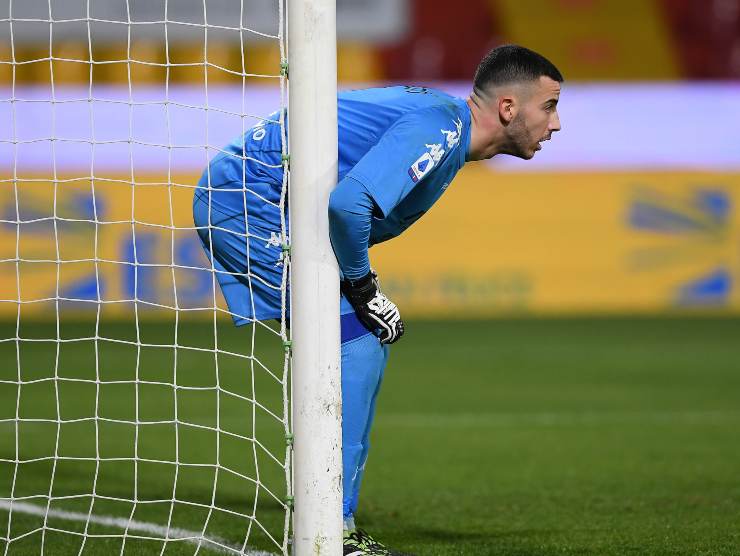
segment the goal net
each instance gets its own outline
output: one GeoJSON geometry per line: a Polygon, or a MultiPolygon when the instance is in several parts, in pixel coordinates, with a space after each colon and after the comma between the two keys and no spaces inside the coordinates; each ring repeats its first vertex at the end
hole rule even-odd
{"type": "MultiPolygon", "coordinates": [[[[287,554],[290,550],[291,492],[289,394],[290,343],[284,315],[280,321],[235,327],[218,287],[215,270],[203,253],[192,218],[192,194],[203,170],[224,145],[286,106],[284,0],[0,0],[0,554],[287,554]]],[[[279,237],[258,238],[287,245],[285,225],[279,237]]],[[[286,291],[288,261],[286,257],[280,289],[286,291]]]]}

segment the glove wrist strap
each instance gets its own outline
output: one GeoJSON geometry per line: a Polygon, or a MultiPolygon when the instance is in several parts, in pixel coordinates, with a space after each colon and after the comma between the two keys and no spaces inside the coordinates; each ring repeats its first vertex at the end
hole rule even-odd
{"type": "Polygon", "coordinates": [[[340,286],[341,291],[347,298],[353,306],[360,304],[366,303],[372,299],[376,292],[376,286],[374,282],[372,273],[371,272],[361,278],[353,280],[351,279],[345,279],[341,281],[340,286]]]}

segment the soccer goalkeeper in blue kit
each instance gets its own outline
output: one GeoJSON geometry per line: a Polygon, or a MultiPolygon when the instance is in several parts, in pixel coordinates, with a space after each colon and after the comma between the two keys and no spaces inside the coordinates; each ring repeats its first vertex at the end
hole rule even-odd
{"type": "MultiPolygon", "coordinates": [[[[557,110],[562,75],[545,57],[520,46],[506,45],[494,49],[483,58],[476,72],[470,97],[464,100],[427,87],[396,86],[343,92],[338,95],[338,184],[331,194],[328,209],[331,241],[341,273],[341,339],[344,544],[344,554],[354,556],[395,554],[353,523],[369,448],[369,439],[375,405],[391,345],[405,333],[398,307],[383,294],[369,261],[368,248],[398,236],[425,213],[440,198],[464,163],[504,154],[530,159],[560,126],[557,110]]],[[[194,219],[202,244],[217,271],[218,280],[236,325],[281,317],[282,252],[280,242],[269,240],[280,235],[281,212],[280,199],[283,179],[280,125],[262,122],[235,140],[210,162],[194,195],[194,219]]]]}

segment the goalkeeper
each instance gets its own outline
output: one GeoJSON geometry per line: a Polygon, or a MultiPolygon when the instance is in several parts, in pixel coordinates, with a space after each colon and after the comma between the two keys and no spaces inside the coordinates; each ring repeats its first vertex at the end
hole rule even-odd
{"type": "MultiPolygon", "coordinates": [[[[493,49],[478,65],[470,98],[460,99],[430,88],[401,86],[343,92],[338,95],[338,183],[330,197],[328,212],[331,240],[341,273],[341,360],[343,408],[343,498],[345,525],[345,553],[355,556],[393,554],[353,524],[360,487],[368,454],[370,433],[376,401],[391,345],[405,333],[398,307],[382,293],[368,258],[368,247],[396,237],[432,207],[467,161],[486,159],[503,153],[529,160],[554,131],[561,129],[557,109],[562,76],[553,64],[539,54],[520,46],[508,45],[493,49]]],[[[283,180],[281,127],[275,122],[262,122],[239,137],[210,162],[201,179],[194,198],[194,219],[203,245],[217,273],[218,280],[236,325],[281,317],[282,248],[280,243],[281,215],[280,200],[283,180]]]]}

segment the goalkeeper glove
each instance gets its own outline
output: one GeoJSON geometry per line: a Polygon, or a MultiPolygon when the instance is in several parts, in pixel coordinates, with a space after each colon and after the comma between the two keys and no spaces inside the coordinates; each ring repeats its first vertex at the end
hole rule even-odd
{"type": "Polygon", "coordinates": [[[344,279],[340,285],[341,291],[353,307],[359,319],[367,329],[376,334],[379,338],[381,343],[386,344],[394,343],[404,334],[404,325],[397,306],[392,302],[381,292],[376,272],[372,271],[364,277],[356,280],[344,279]]]}

